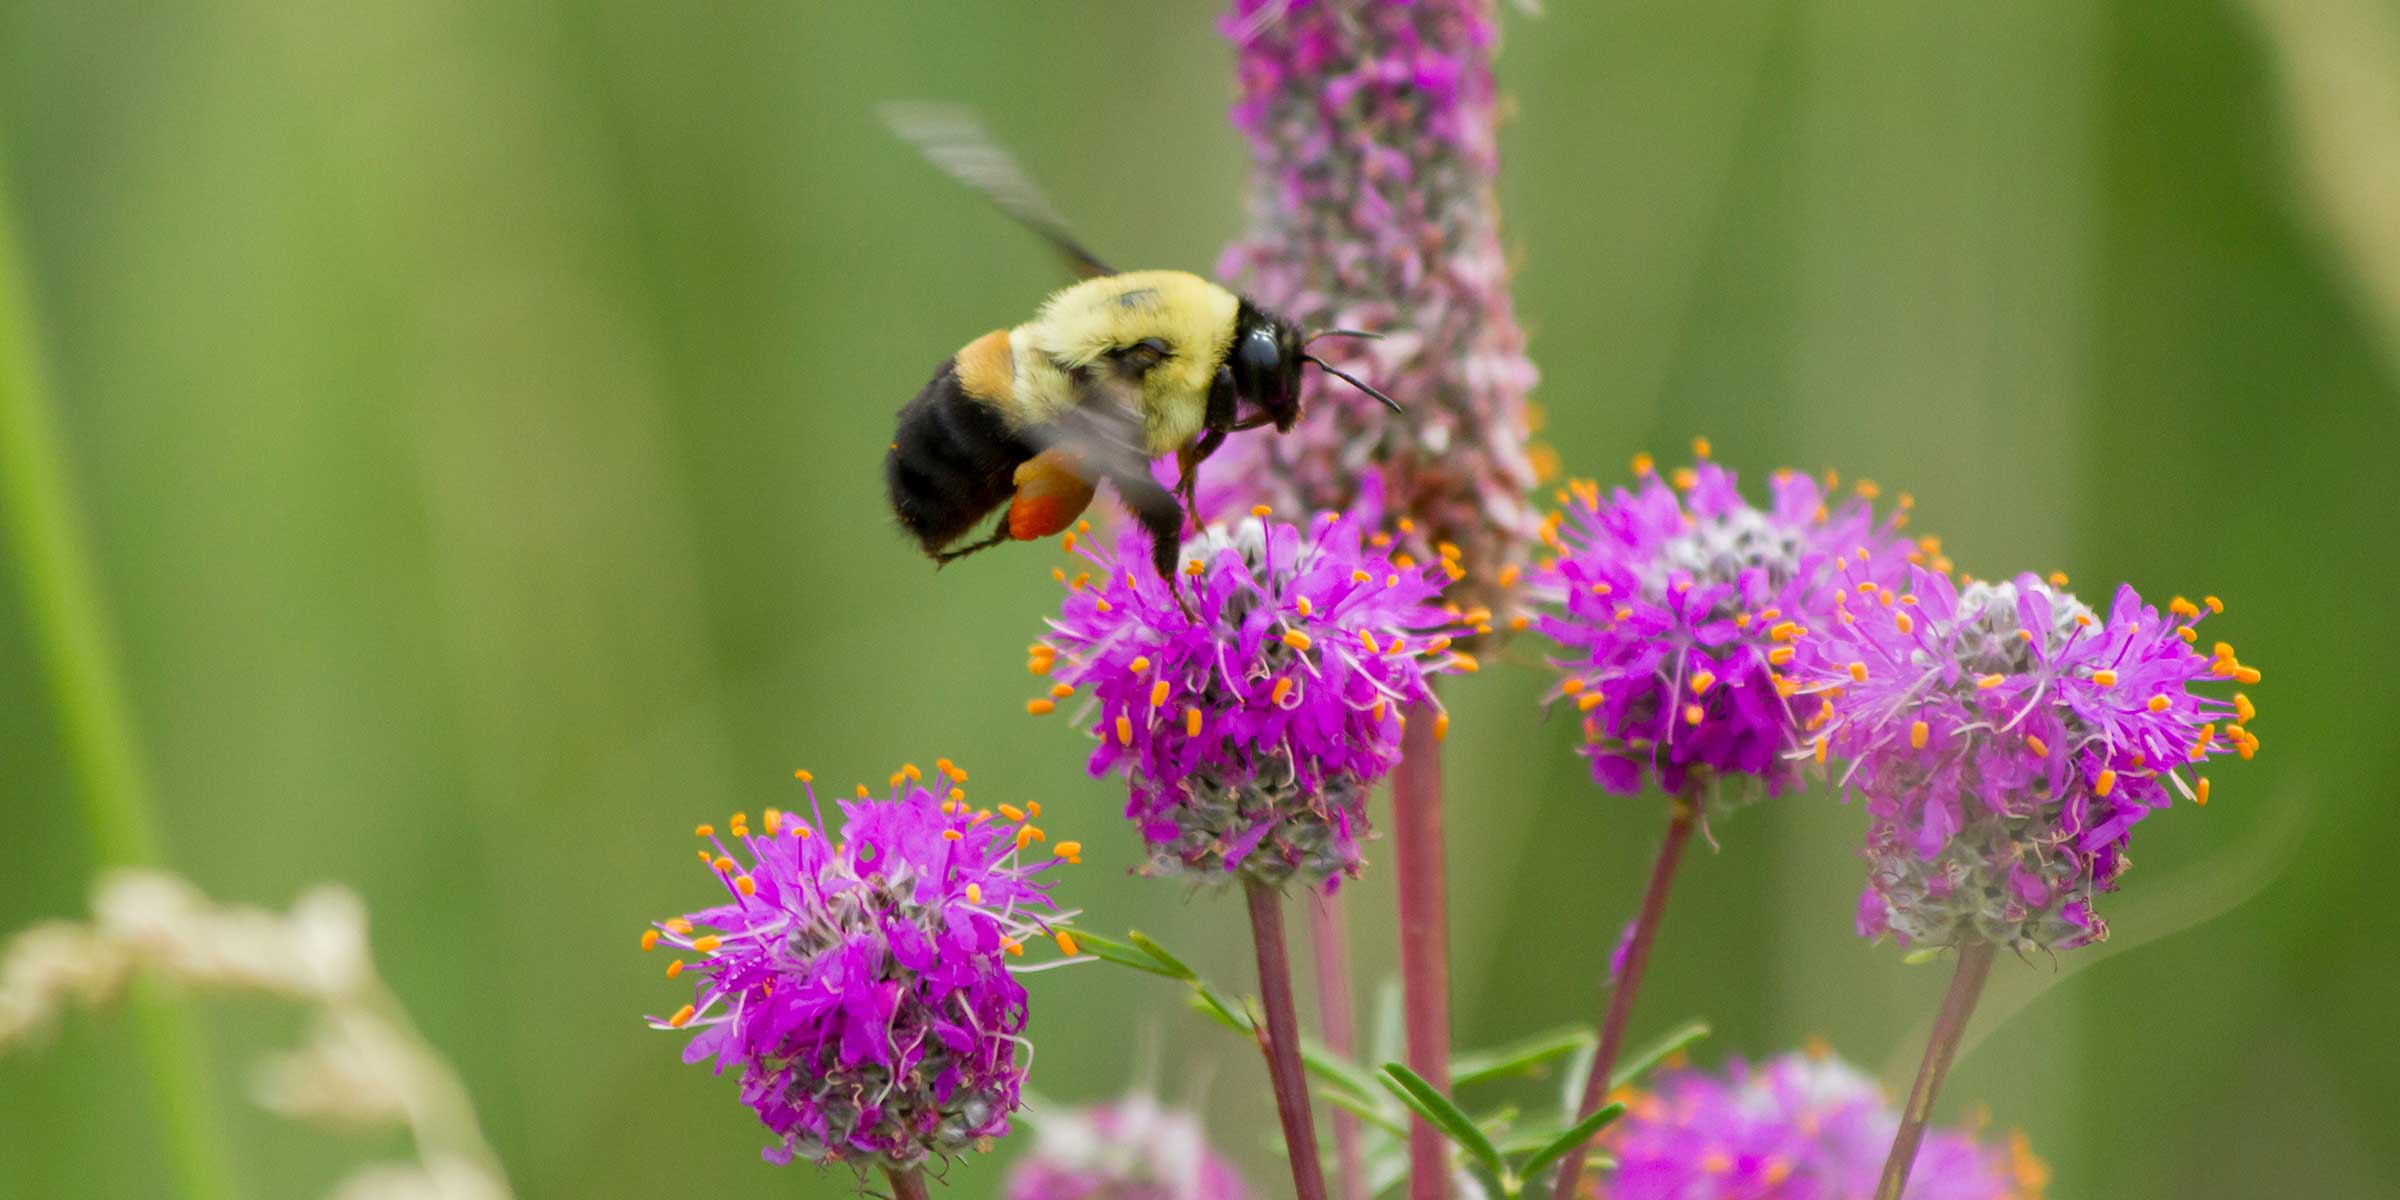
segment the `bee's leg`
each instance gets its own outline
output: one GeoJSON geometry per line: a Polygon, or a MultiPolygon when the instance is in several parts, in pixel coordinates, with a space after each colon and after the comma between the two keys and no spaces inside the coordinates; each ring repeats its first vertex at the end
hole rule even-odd
{"type": "Polygon", "coordinates": [[[1009,515],[1004,509],[993,532],[986,539],[955,549],[938,552],[931,555],[938,568],[955,560],[1001,544],[1012,539],[1009,515]]]}
{"type": "Polygon", "coordinates": [[[1196,498],[1197,468],[1222,445],[1229,430],[1236,425],[1238,402],[1230,365],[1219,365],[1207,395],[1203,419],[1203,432],[1196,442],[1187,445],[1179,453],[1180,475],[1176,490],[1195,526],[1200,520],[1196,498]]]}
{"type": "Polygon", "coordinates": [[[1119,495],[1149,536],[1151,542],[1153,566],[1162,580],[1174,586],[1180,551],[1184,511],[1174,495],[1138,468],[1112,472],[1111,478],[1119,495]]]}
{"type": "Polygon", "coordinates": [[[1225,442],[1228,433],[1222,429],[1211,428],[1178,453],[1180,475],[1176,491],[1187,514],[1196,526],[1201,519],[1196,501],[1196,491],[1199,466],[1225,442]]]}

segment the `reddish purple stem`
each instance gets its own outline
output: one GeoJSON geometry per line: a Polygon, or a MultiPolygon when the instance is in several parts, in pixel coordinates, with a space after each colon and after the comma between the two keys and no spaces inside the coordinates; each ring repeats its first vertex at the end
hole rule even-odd
{"type": "Polygon", "coordinates": [[[885,1174],[891,1185],[894,1200],[928,1200],[928,1193],[921,1171],[914,1169],[903,1170],[886,1167],[885,1174]]]}
{"type": "MultiPolygon", "coordinates": [[[[1437,711],[1429,701],[1410,706],[1402,742],[1402,757],[1394,773],[1394,830],[1407,1065],[1442,1092],[1450,1091],[1450,1034],[1446,914],[1446,878],[1437,711]]],[[[1410,1200],[1445,1200],[1448,1184],[1446,1144],[1440,1132],[1420,1117],[1410,1123],[1410,1200]]]]}
{"type": "Polygon", "coordinates": [[[1301,1055],[1288,952],[1286,948],[1279,895],[1274,887],[1251,878],[1244,880],[1257,955],[1265,1024],[1260,1036],[1280,1117],[1298,1200],[1326,1200],[1326,1191],[1301,1055]]]}
{"type": "MultiPolygon", "coordinates": [[[[1695,806],[1688,798],[1678,797],[1673,803],[1667,834],[1656,858],[1630,940],[1604,1016],[1599,1043],[1578,1107],[1578,1120],[1591,1115],[1606,1099],[1634,1002],[1680,858],[1695,823],[1695,806]]],[[[1589,1143],[1570,1152],[1560,1163],[1553,1189],[1553,1200],[1574,1200],[1589,1150],[1589,1143]]]]}
{"type": "Polygon", "coordinates": [[[1995,944],[1979,940],[1960,947],[1955,971],[1937,1017],[1877,1189],[1876,1200],[1899,1200],[1903,1193],[1939,1090],[1956,1055],[1966,1027],[1984,989],[1995,954],[1995,944]]]}

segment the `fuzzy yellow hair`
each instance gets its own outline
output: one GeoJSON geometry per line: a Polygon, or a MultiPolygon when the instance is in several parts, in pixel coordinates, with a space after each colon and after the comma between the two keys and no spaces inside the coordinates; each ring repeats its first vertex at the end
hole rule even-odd
{"type": "Polygon", "coordinates": [[[1051,295],[1033,320],[1009,332],[1013,377],[1004,413],[1019,427],[1053,421],[1077,404],[1076,389],[1068,373],[1145,339],[1164,342],[1169,355],[1144,377],[1144,424],[1148,452],[1155,457],[1172,452],[1200,432],[1213,377],[1230,349],[1240,299],[1231,292],[1194,274],[1164,270],[1135,272],[1086,280],[1051,295]]]}

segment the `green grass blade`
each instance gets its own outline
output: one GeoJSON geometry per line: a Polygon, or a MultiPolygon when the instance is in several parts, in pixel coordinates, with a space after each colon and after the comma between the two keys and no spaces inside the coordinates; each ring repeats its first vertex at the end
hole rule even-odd
{"type": "MultiPolygon", "coordinates": [[[[28,288],[19,262],[5,179],[0,179],[0,518],[34,629],[31,641],[49,676],[58,725],[75,773],[85,826],[100,865],[154,865],[162,860],[144,772],[63,443],[40,359],[28,288]]],[[[225,1200],[236,1194],[224,1142],[216,1128],[206,1060],[189,1015],[147,985],[136,990],[130,1006],[160,1105],[160,1125],[182,1194],[207,1200],[225,1200]]]]}

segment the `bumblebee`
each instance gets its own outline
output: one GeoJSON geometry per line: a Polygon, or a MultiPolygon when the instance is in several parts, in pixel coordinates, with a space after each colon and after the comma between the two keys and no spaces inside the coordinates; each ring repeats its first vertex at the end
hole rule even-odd
{"type": "MultiPolygon", "coordinates": [[[[909,108],[889,111],[891,124],[940,168],[977,190],[1051,244],[1083,280],[1050,296],[1030,322],[978,336],[940,365],[918,395],[901,409],[884,468],[889,502],[901,525],[939,565],[1009,541],[1043,538],[1074,523],[1106,479],[1149,535],[1156,571],[1171,580],[1201,464],[1233,433],[1268,426],[1288,433],[1300,417],[1302,371],[1311,363],[1399,412],[1391,398],[1307,352],[1311,338],[1292,322],[1201,276],[1170,270],[1115,272],[1082,247],[1015,163],[987,139],[971,116],[949,109],[909,108]],[[1171,454],[1179,460],[1179,482],[1171,491],[1152,477],[1151,462],[1171,454]],[[987,515],[1006,507],[984,539],[957,546],[987,515]]],[[[1313,336],[1372,337],[1363,331],[1325,330],[1313,336]]]]}

